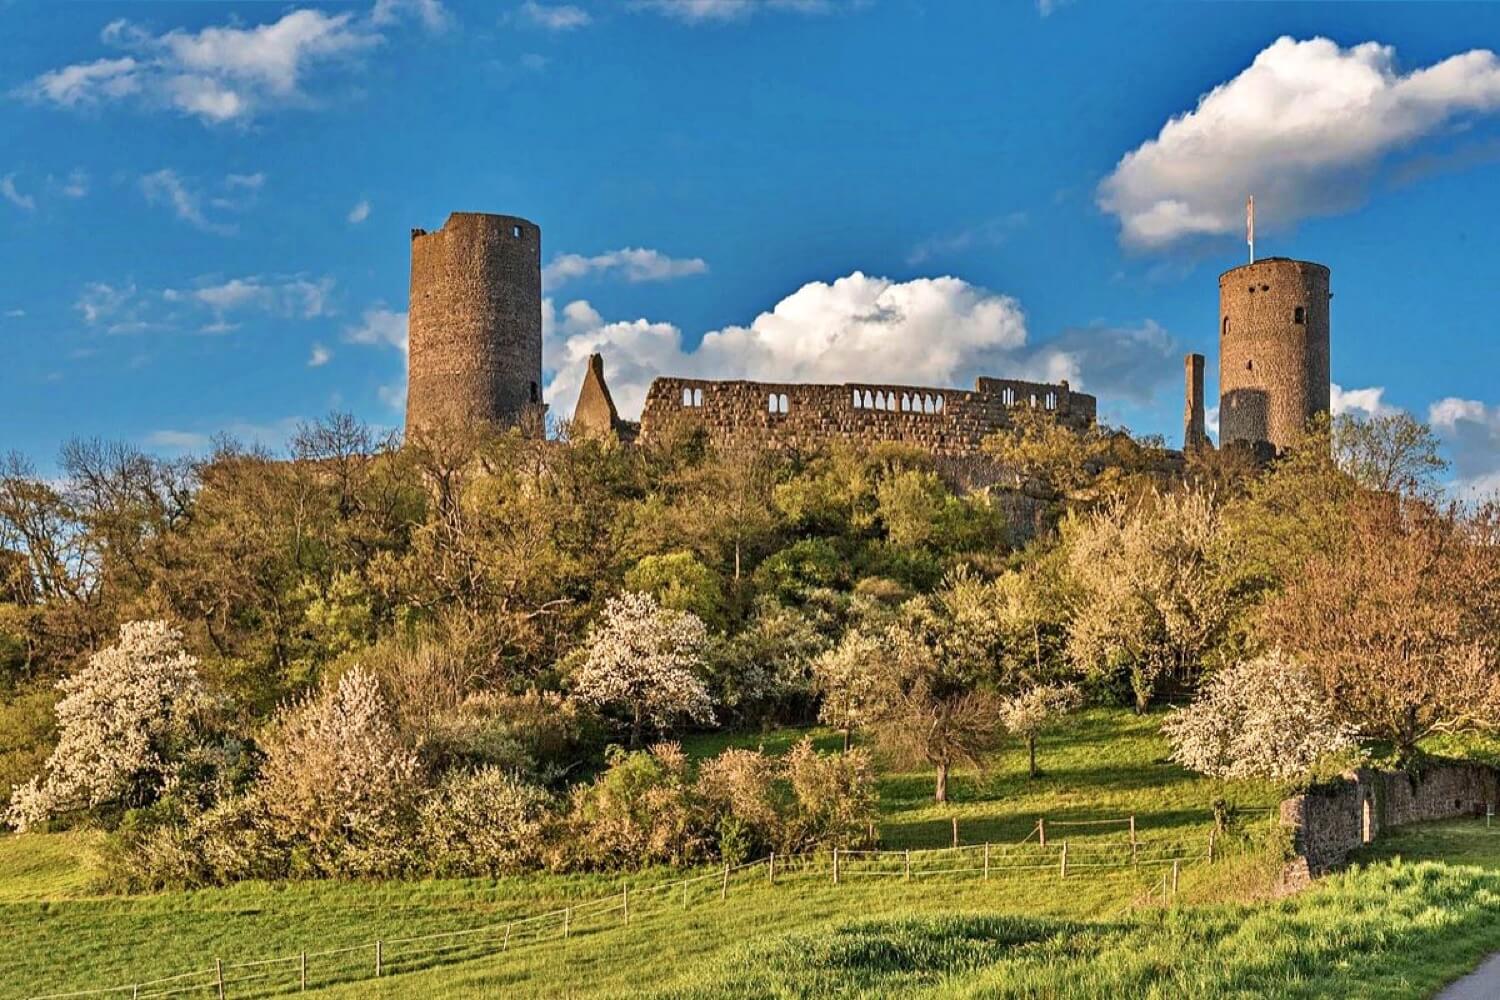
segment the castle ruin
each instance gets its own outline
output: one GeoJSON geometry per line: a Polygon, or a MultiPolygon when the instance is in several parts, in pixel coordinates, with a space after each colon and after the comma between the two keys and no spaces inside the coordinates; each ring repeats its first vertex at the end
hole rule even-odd
{"type": "Polygon", "coordinates": [[[411,230],[411,271],[408,328],[409,359],[406,431],[408,439],[424,429],[486,422],[505,425],[521,423],[542,410],[541,232],[537,225],[516,216],[455,212],[438,231],[411,230]]]}
{"type": "MultiPolygon", "coordinates": [[[[649,388],[639,424],[621,419],[605,382],[603,358],[592,355],[572,418],[575,434],[611,434],[648,443],[688,429],[703,429],[714,442],[805,452],[836,440],[866,445],[890,441],[921,448],[952,468],[983,461],[983,440],[1014,425],[1018,412],[1031,412],[1080,431],[1095,425],[1098,400],[1063,383],[1046,383],[979,377],[972,390],[887,383],[814,384],[656,377],[649,388]]],[[[407,435],[443,425],[541,425],[542,404],[541,235],[538,225],[514,216],[454,212],[436,233],[412,229],[407,435]]],[[[1228,270],[1220,278],[1220,443],[1272,455],[1293,443],[1311,418],[1330,411],[1329,269],[1321,264],[1270,257],[1228,270]]],[[[1184,452],[1211,446],[1206,430],[1203,355],[1185,358],[1184,452]]]]}

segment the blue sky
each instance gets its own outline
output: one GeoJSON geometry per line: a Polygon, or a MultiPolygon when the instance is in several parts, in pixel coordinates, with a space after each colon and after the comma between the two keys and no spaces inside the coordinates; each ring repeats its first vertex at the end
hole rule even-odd
{"type": "Polygon", "coordinates": [[[547,267],[549,402],[569,412],[585,354],[600,348],[627,412],[653,373],[966,383],[978,372],[1066,378],[1099,396],[1105,418],[1178,439],[1183,352],[1203,351],[1215,371],[1217,273],[1244,260],[1243,196],[1257,195],[1259,252],[1317,259],[1333,268],[1333,374],[1341,407],[1404,408],[1438,426],[1465,487],[1500,487],[1500,390],[1493,381],[1500,227],[1500,5],[1445,3],[1105,3],[1094,0],[613,0],[606,2],[376,0],[342,3],[0,2],[7,56],[0,64],[0,386],[0,450],[19,448],[45,468],[67,437],[100,435],[176,454],[224,431],[277,445],[296,421],[343,408],[379,425],[400,425],[409,228],[436,228],[452,209],[522,214],[542,225],[547,267]]]}

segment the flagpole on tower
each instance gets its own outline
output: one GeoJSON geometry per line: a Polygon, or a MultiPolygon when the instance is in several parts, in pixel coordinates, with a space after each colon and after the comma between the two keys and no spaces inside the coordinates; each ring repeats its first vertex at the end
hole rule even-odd
{"type": "Polygon", "coordinates": [[[1252,194],[1247,201],[1247,241],[1249,249],[1249,261],[1252,265],[1255,261],[1255,244],[1254,225],[1255,221],[1254,208],[1254,199],[1252,194]]]}

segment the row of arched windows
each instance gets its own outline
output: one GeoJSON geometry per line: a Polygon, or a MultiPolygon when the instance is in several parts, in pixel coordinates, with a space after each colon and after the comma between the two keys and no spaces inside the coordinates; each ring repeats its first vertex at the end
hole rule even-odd
{"type": "Polygon", "coordinates": [[[896,391],[853,389],[852,394],[852,406],[857,409],[869,409],[896,412],[906,412],[932,414],[942,413],[944,408],[944,397],[940,394],[910,393],[900,393],[898,398],[896,391]]]}
{"type": "MultiPolygon", "coordinates": [[[[1055,391],[1048,391],[1040,399],[1041,404],[1046,409],[1054,411],[1057,407],[1057,395],[1055,391]]],[[[1001,392],[1002,403],[1007,407],[1016,405],[1016,393],[1012,387],[1006,386],[1001,392]]],[[[1039,398],[1035,392],[1029,394],[1028,405],[1034,408],[1039,405],[1039,398]]]]}
{"type": "Polygon", "coordinates": [[[789,412],[789,402],[786,394],[772,393],[768,395],[768,412],[775,414],[785,414],[789,412]]]}

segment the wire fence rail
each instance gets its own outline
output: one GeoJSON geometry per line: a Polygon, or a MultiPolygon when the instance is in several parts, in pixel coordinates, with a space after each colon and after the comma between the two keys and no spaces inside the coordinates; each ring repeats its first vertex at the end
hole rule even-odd
{"type": "Polygon", "coordinates": [[[474,927],[403,937],[381,938],[358,944],[247,961],[213,960],[212,965],[176,975],[72,991],[34,994],[26,1000],[63,1000],[90,997],[128,997],[132,1000],[188,995],[240,1000],[281,995],[472,960],[544,941],[563,940],[629,926],[650,913],[660,913],[672,902],[683,908],[714,898],[727,899],[732,886],[743,886],[751,879],[775,887],[826,879],[836,886],[850,879],[896,879],[907,882],[944,876],[1077,878],[1084,872],[1161,870],[1134,905],[1163,905],[1175,899],[1182,868],[1215,861],[1215,832],[1210,833],[1206,851],[1181,841],[1149,843],[1137,839],[1134,816],[1115,820],[1039,821],[1019,843],[981,843],[922,849],[829,849],[785,855],[775,853],[741,864],[728,864],[698,875],[639,888],[624,884],[619,892],[529,916],[489,922],[474,927]],[[1129,842],[1103,843],[1047,839],[1047,828],[1108,825],[1128,826],[1129,842]]]}

